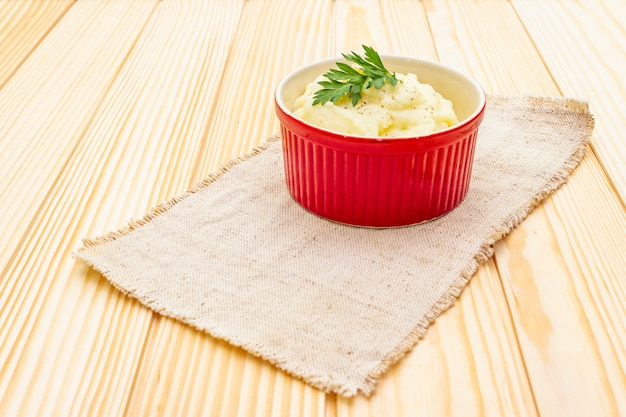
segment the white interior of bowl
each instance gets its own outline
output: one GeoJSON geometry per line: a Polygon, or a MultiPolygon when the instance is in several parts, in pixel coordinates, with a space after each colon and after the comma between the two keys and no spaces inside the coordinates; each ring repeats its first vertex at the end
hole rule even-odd
{"type": "MultiPolygon", "coordinates": [[[[460,122],[471,118],[481,110],[485,102],[485,95],[483,89],[476,81],[454,68],[438,63],[409,57],[381,55],[382,60],[386,68],[392,72],[415,73],[421,82],[431,84],[433,88],[446,98],[452,101],[455,111],[460,122]]],[[[302,67],[287,75],[279,84],[276,91],[277,102],[280,107],[289,112],[294,110],[293,103],[304,91],[307,84],[311,82],[317,77],[335,66],[336,61],[344,61],[343,58],[331,58],[302,67]]]]}

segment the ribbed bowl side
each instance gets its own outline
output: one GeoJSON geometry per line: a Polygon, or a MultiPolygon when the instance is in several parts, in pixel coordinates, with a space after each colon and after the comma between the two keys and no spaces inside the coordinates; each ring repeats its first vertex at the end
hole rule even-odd
{"type": "Polygon", "coordinates": [[[476,141],[476,131],[462,140],[441,148],[422,154],[420,164],[422,172],[417,179],[422,182],[417,198],[421,200],[419,204],[422,210],[421,217],[425,220],[433,219],[447,213],[456,207],[466,195],[469,185],[476,141]]]}
{"type": "Polygon", "coordinates": [[[394,155],[356,153],[329,148],[312,142],[283,127],[283,151],[287,186],[293,198],[305,208],[323,217],[343,223],[373,227],[389,227],[409,225],[434,219],[454,209],[464,198],[468,190],[477,135],[476,130],[465,138],[446,146],[423,152],[394,155]]]}

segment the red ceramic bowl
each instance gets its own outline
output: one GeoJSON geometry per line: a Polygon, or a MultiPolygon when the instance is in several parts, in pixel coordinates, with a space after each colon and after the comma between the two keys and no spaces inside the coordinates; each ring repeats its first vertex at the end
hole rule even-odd
{"type": "Polygon", "coordinates": [[[370,227],[394,227],[411,225],[437,218],[457,207],[466,195],[469,186],[478,129],[484,114],[486,101],[484,91],[476,81],[454,69],[439,63],[414,58],[395,56],[381,56],[386,67],[392,72],[415,73],[421,82],[430,84],[446,98],[452,101],[460,123],[445,130],[419,137],[380,138],[347,135],[323,129],[300,119],[293,114],[293,102],[304,92],[306,85],[335,65],[340,58],[327,59],[300,68],[287,75],[277,86],[275,97],[276,111],[281,127],[284,164],[287,186],[293,198],[306,209],[325,218],[350,225],[370,227]]]}

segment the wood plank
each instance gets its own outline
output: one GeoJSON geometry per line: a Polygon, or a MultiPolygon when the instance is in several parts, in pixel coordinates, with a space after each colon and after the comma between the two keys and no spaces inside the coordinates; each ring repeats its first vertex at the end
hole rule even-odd
{"type": "MultiPolygon", "coordinates": [[[[116,325],[136,330],[131,324],[151,319],[136,302],[123,305],[93,298],[102,291],[100,279],[92,279],[88,268],[76,266],[70,255],[71,247],[77,243],[71,232],[74,217],[66,213],[76,212],[85,203],[84,194],[76,194],[74,181],[63,182],[67,161],[81,143],[81,136],[153,9],[155,1],[126,2],[77,2],[30,55],[0,92],[0,108],[3,116],[1,149],[2,197],[0,204],[3,214],[0,256],[0,321],[2,325],[0,340],[0,415],[43,415],[48,413],[69,415],[75,400],[86,393],[99,391],[112,373],[122,374],[120,389],[129,377],[130,364],[137,361],[141,346],[118,338],[116,325]],[[75,377],[91,370],[97,365],[103,374],[102,385],[96,387],[75,377]],[[68,277],[79,272],[83,279],[75,285],[68,285],[68,277]],[[113,354],[101,356],[102,349],[116,349],[113,354]],[[91,338],[93,345],[83,344],[91,338]]],[[[117,401],[100,404],[107,413],[116,415],[123,411],[123,398],[111,398],[117,401]]],[[[83,178],[80,171],[71,173],[78,182],[83,178]]]]}
{"type": "Polygon", "coordinates": [[[213,171],[226,161],[244,154],[253,147],[263,142],[270,136],[279,132],[278,121],[275,115],[273,96],[275,88],[281,78],[295,68],[315,60],[329,56],[330,43],[335,29],[329,19],[333,12],[332,1],[325,0],[316,2],[298,0],[280,4],[270,0],[252,0],[247,3],[231,52],[226,73],[221,82],[225,87],[220,92],[220,99],[213,115],[214,122],[209,127],[205,136],[206,148],[201,151],[201,155],[210,156],[209,160],[199,161],[199,172],[202,177],[213,171]],[[255,111],[243,114],[252,105],[255,111]]]}
{"type": "Polygon", "coordinates": [[[30,227],[30,222],[37,214],[65,161],[73,151],[94,112],[120,67],[154,5],[155,1],[117,2],[75,4],[54,29],[20,67],[20,72],[12,77],[0,91],[0,112],[3,124],[0,128],[0,177],[3,181],[0,196],[0,207],[3,213],[3,220],[0,224],[0,235],[8,238],[0,241],[0,272],[4,269],[20,238],[30,227]],[[102,19],[102,15],[111,16],[112,21],[102,19]]]}
{"type": "Polygon", "coordinates": [[[559,95],[559,91],[542,62],[540,54],[534,47],[533,39],[529,38],[523,26],[508,3],[498,0],[484,0],[477,2],[469,2],[465,0],[456,2],[432,0],[425,2],[428,13],[429,22],[434,34],[436,50],[440,61],[468,72],[490,93],[499,94],[522,94],[559,95]]]}
{"type": "MultiPolygon", "coordinates": [[[[78,246],[79,238],[97,234],[120,226],[120,219],[126,220],[133,214],[143,214],[149,207],[181,189],[195,157],[194,148],[201,141],[217,86],[212,80],[216,73],[222,72],[241,2],[217,8],[205,2],[188,3],[183,9],[173,2],[160,2],[125,63],[75,152],[67,162],[65,170],[51,194],[51,207],[57,207],[58,201],[69,201],[70,207],[63,207],[63,213],[74,212],[75,216],[67,216],[62,227],[75,232],[67,235],[71,240],[59,246],[66,251],[57,255],[71,265],[70,251],[78,246]],[[146,183],[162,183],[162,187],[146,187],[146,183]]],[[[90,352],[98,347],[111,350],[88,355],[97,368],[85,373],[81,366],[56,374],[69,383],[59,395],[65,395],[76,387],[87,386],[100,388],[85,390],[80,397],[58,403],[84,414],[120,415],[136,409],[136,399],[127,397],[145,387],[142,373],[135,375],[142,362],[150,359],[149,352],[157,337],[159,317],[121,294],[100,278],[94,278],[104,287],[94,295],[95,301],[85,297],[66,304],[55,294],[48,294],[47,304],[76,306],[68,311],[86,310],[90,312],[94,322],[98,322],[99,309],[92,310],[91,305],[121,305],[128,309],[137,309],[128,323],[122,316],[111,319],[118,325],[102,330],[115,336],[119,343],[99,347],[93,334],[82,334],[80,352],[90,352]],[[124,353],[126,345],[131,349],[124,361],[119,360],[119,355],[124,353]],[[117,407],[116,412],[109,412],[111,407],[117,407]]],[[[60,275],[69,278],[62,293],[75,292],[85,285],[87,266],[60,275]]],[[[67,318],[58,327],[77,328],[81,315],[77,315],[74,320],[67,318]]],[[[33,232],[45,236],[47,231],[43,228],[33,232]]],[[[53,397],[41,399],[44,404],[54,401],[53,397]]],[[[44,216],[43,225],[51,221],[44,216]]]]}
{"type": "MultiPolygon", "coordinates": [[[[280,76],[296,66],[307,62],[326,52],[323,46],[328,44],[329,28],[322,26],[332,2],[317,3],[298,1],[283,3],[268,1],[248,1],[237,3],[244,7],[231,28],[232,42],[224,50],[225,55],[206,59],[212,66],[205,69],[207,80],[213,79],[215,73],[221,74],[221,84],[213,83],[214,91],[206,91],[198,86],[193,87],[195,98],[184,106],[193,109],[197,101],[212,98],[211,104],[200,113],[204,119],[203,131],[181,132],[175,136],[188,148],[187,153],[195,158],[195,163],[190,159],[188,164],[180,164],[180,170],[163,179],[162,189],[177,178],[195,182],[231,158],[243,154],[249,147],[259,144],[278,130],[273,105],[273,90],[280,76]],[[254,113],[241,114],[251,103],[261,103],[254,113]],[[274,24],[270,30],[265,25],[269,20],[274,24]],[[293,16],[301,20],[294,27],[293,16]],[[191,150],[190,142],[196,142],[197,146],[191,150]]],[[[229,345],[200,333],[173,320],[161,320],[142,362],[132,394],[127,413],[133,415],[167,410],[166,415],[206,415],[243,416],[290,415],[321,416],[324,412],[325,395],[301,382],[291,378],[265,362],[229,345]],[[184,381],[183,385],[193,384],[194,389],[172,390],[173,381],[184,381]],[[172,366],[171,357],[184,358],[172,366]]],[[[196,18],[201,22],[216,21],[207,18],[217,12],[212,9],[194,10],[185,2],[179,2],[176,9],[182,16],[163,15],[163,19],[179,19],[181,26],[196,18]]],[[[164,156],[160,166],[166,166],[182,157],[175,152],[164,156]]],[[[223,17],[219,27],[224,28],[228,19],[223,17]]],[[[174,94],[173,89],[166,98],[170,100],[174,94]]],[[[185,36],[182,27],[177,36],[185,36]]]]}
{"type": "Polygon", "coordinates": [[[349,0],[336,1],[334,24],[337,28],[336,42],[333,48],[336,55],[352,51],[361,52],[363,44],[374,47],[380,54],[404,54],[431,59],[436,59],[436,53],[428,22],[421,4],[416,4],[402,0],[392,0],[381,3],[374,0],[363,1],[349,0]]]}
{"type": "Polygon", "coordinates": [[[413,351],[385,376],[371,398],[335,399],[336,409],[328,415],[347,417],[357,417],[363,415],[384,415],[387,410],[394,409],[394,416],[449,416],[453,415],[474,416],[537,416],[530,390],[518,352],[511,348],[516,346],[516,337],[511,323],[507,322],[508,314],[495,266],[491,262],[483,266],[454,306],[440,317],[413,351]]]}
{"type": "Polygon", "coordinates": [[[583,186],[565,188],[561,193],[563,197],[553,199],[526,222],[527,231],[513,235],[497,248],[498,263],[503,278],[510,283],[507,287],[510,303],[515,305],[515,320],[519,327],[518,334],[525,353],[526,362],[540,410],[549,415],[565,414],[575,416],[597,415],[602,416],[623,415],[626,409],[626,319],[626,307],[624,303],[626,267],[622,249],[626,246],[626,236],[614,230],[626,230],[626,216],[619,207],[611,188],[605,185],[607,180],[592,177],[605,174],[598,170],[592,158],[587,158],[572,178],[572,183],[582,177],[583,186]],[[601,193],[614,200],[612,205],[598,204],[601,193]],[[554,254],[548,257],[538,252],[538,248],[550,246],[554,254]],[[545,218],[549,220],[552,234],[543,234],[545,218]],[[582,213],[571,208],[581,205],[587,206],[582,213]]]}
{"type": "MultiPolygon", "coordinates": [[[[611,191],[611,183],[594,154],[590,153],[565,186],[541,208],[537,210],[503,242],[496,244],[496,261],[521,346],[527,371],[540,415],[617,415],[623,413],[624,383],[624,361],[623,320],[609,317],[623,317],[624,304],[618,295],[624,293],[623,284],[618,279],[626,274],[620,253],[624,246],[624,236],[613,232],[626,229],[623,212],[619,199],[611,191]],[[595,353],[600,345],[607,355],[600,360],[595,353]],[[572,346],[576,346],[575,355],[569,355],[572,346]],[[555,248],[553,252],[545,251],[546,246],[555,248]],[[550,300],[552,308],[542,308],[550,300]],[[591,326],[592,332],[579,331],[591,326]],[[538,351],[548,352],[547,356],[538,355],[538,351]],[[590,377],[574,377],[588,373],[590,377]],[[583,291],[587,286],[595,291],[583,291]],[[567,255],[569,262],[562,261],[567,255]]],[[[559,90],[552,80],[552,68],[545,68],[542,55],[528,46],[536,40],[527,38],[524,26],[512,19],[507,3],[495,1],[472,2],[468,1],[448,2],[430,2],[430,17],[440,19],[441,25],[432,23],[437,47],[441,41],[446,45],[445,51],[437,48],[442,59],[459,66],[466,62],[468,71],[476,74],[488,91],[509,94],[558,94],[559,90]],[[521,43],[527,46],[512,48],[508,45],[521,43]],[[445,21],[454,23],[453,27],[445,28],[445,21]]]]}
{"type": "MultiPolygon", "coordinates": [[[[190,167],[197,156],[195,151],[201,142],[217,92],[213,76],[224,69],[232,33],[236,28],[238,9],[244,2],[224,4],[219,8],[206,2],[185,3],[161,2],[135,47],[103,102],[100,113],[96,115],[51,194],[51,207],[57,207],[57,199],[67,201],[69,206],[58,206],[62,213],[76,212],[77,216],[68,216],[59,228],[75,231],[61,247],[67,250],[77,246],[79,237],[97,234],[114,228],[134,213],[142,214],[154,203],[184,189],[181,183],[189,181],[190,167]],[[159,116],[172,114],[187,122],[159,123],[159,116]],[[162,187],[145,187],[155,181],[162,187]],[[159,72],[149,72],[149,68],[161,68],[159,72]]],[[[105,412],[112,401],[131,415],[154,409],[178,410],[184,415],[187,406],[205,412],[229,408],[241,401],[242,412],[253,407],[262,411],[268,408],[247,400],[239,401],[239,378],[246,378],[242,384],[255,388],[256,373],[250,373],[249,369],[256,369],[261,361],[255,359],[243,374],[233,371],[241,368],[241,361],[234,361],[235,367],[224,366],[227,377],[234,380],[226,399],[219,394],[224,387],[222,378],[205,380],[205,375],[223,365],[219,357],[216,364],[208,361],[213,357],[201,355],[198,359],[205,367],[187,369],[170,361],[154,361],[152,348],[169,353],[179,342],[182,353],[194,344],[199,334],[173,320],[168,326],[160,326],[142,318],[147,309],[143,309],[134,322],[123,322],[111,329],[136,353],[141,352],[143,341],[147,340],[141,360],[129,355],[135,362],[109,376],[121,379],[104,384],[97,379],[107,376],[96,372],[109,372],[100,366],[93,374],[82,374],[79,367],[73,367],[71,374],[58,370],[57,375],[67,381],[81,381],[63,389],[62,393],[52,393],[41,402],[48,405],[58,395],[64,395],[80,385],[99,386],[101,391],[86,390],[80,398],[60,403],[75,410],[105,412]],[[195,381],[209,382],[208,392],[218,394],[210,404],[205,392],[194,389],[185,392],[192,399],[181,403],[179,395],[166,389],[172,381],[192,377],[191,370],[197,370],[195,381]],[[133,387],[128,387],[129,374],[139,367],[140,371],[134,378],[133,387]],[[185,337],[170,339],[170,331],[185,337]],[[159,344],[161,336],[174,344],[159,344]],[[126,406],[124,395],[131,395],[126,406]]],[[[285,376],[269,380],[286,381],[290,391],[267,397],[272,409],[304,409],[304,415],[311,415],[324,397],[304,384],[295,384],[285,376]]],[[[136,305],[109,287],[97,292],[98,304],[136,305]]],[[[62,295],[77,291],[85,282],[85,269],[64,272],[63,277],[70,276],[62,295]]],[[[91,301],[87,298],[72,299],[70,305],[80,305],[67,312],[90,308],[91,301]]],[[[101,352],[97,364],[115,357],[121,345],[115,344],[112,352],[101,352]]],[[[82,315],[78,315],[75,320],[64,316],[63,325],[73,330],[82,315]]],[[[58,291],[46,299],[47,304],[60,305],[58,291]]],[[[202,346],[211,348],[216,341],[202,334],[202,346]]],[[[91,349],[87,333],[81,352],[91,349]]],[[[33,232],[45,236],[48,230],[38,228],[33,232]]],[[[231,348],[221,344],[227,355],[232,355],[231,348]]],[[[67,251],[58,255],[65,260],[70,260],[67,251]]],[[[51,218],[47,215],[42,218],[42,224],[48,224],[51,218]]]]}
{"type": "Polygon", "coordinates": [[[45,1],[31,0],[14,1],[8,0],[1,0],[0,5],[0,54],[0,89],[32,51],[56,24],[73,4],[74,0],[45,1]]]}
{"type": "MultiPolygon", "coordinates": [[[[494,260],[481,267],[456,304],[438,319],[415,349],[385,375],[371,398],[358,397],[353,399],[334,398],[329,402],[327,415],[345,417],[368,415],[386,415],[392,408],[396,416],[446,416],[453,415],[476,416],[530,416],[537,415],[530,387],[525,374],[523,359],[517,347],[515,329],[510,319],[494,260]]],[[[443,32],[453,35],[452,41],[457,42],[455,31],[456,23],[449,9],[427,2],[385,2],[383,6],[378,2],[347,2],[337,2],[341,8],[361,7],[358,14],[360,21],[337,22],[338,27],[352,25],[345,30],[350,33],[345,48],[360,48],[353,39],[366,38],[380,28],[387,28],[386,37],[374,35],[377,50],[432,59],[457,57],[445,53],[445,48],[458,49],[443,32]]],[[[503,2],[500,14],[504,15],[503,27],[519,25],[511,8],[503,2]]]]}
{"type": "MultiPolygon", "coordinates": [[[[626,230],[623,207],[611,188],[611,181],[593,154],[586,158],[569,183],[496,248],[496,258],[481,268],[455,307],[442,316],[415,350],[385,376],[373,397],[347,400],[318,392],[260,360],[169,319],[162,318],[117,292],[96,273],[69,258],[81,237],[100,234],[144,213],[150,206],[188,187],[231,157],[237,156],[278,130],[271,99],[275,82],[293,67],[370,42],[382,51],[436,58],[474,73],[491,91],[555,95],[561,92],[516,13],[506,1],[321,1],[295,1],[243,0],[236,2],[161,1],[157,6],[136,2],[78,2],[21,63],[0,92],[0,152],[3,221],[0,230],[0,415],[235,415],[239,416],[484,415],[537,415],[536,405],[542,415],[624,415],[625,333],[623,239],[615,230],[626,230]],[[241,115],[250,103],[266,103],[255,116],[241,115]],[[237,88],[221,88],[215,73],[222,80],[237,88]]],[[[614,23],[624,16],[623,4],[617,2],[614,23]]]]}
{"type": "Polygon", "coordinates": [[[595,135],[592,145],[623,203],[626,202],[626,152],[623,139],[623,128],[626,124],[626,115],[623,110],[626,106],[626,84],[623,79],[626,71],[626,55],[624,51],[626,8],[621,1],[557,1],[545,2],[533,0],[513,2],[515,9],[530,34],[563,95],[583,98],[589,101],[590,108],[596,117],[595,135]]]}

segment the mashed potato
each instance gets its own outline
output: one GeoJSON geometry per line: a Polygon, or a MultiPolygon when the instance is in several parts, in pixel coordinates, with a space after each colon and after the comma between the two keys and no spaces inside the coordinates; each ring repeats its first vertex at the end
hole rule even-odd
{"type": "Polygon", "coordinates": [[[361,100],[354,107],[349,98],[343,97],[335,103],[329,102],[313,105],[313,97],[316,91],[322,87],[317,83],[325,78],[321,76],[307,86],[305,93],[295,101],[295,115],[310,123],[335,132],[363,136],[393,137],[404,136],[419,136],[445,129],[459,122],[450,101],[444,98],[428,84],[420,83],[416,75],[396,73],[396,78],[400,81],[394,86],[386,83],[379,89],[372,87],[362,91],[361,100]]]}

